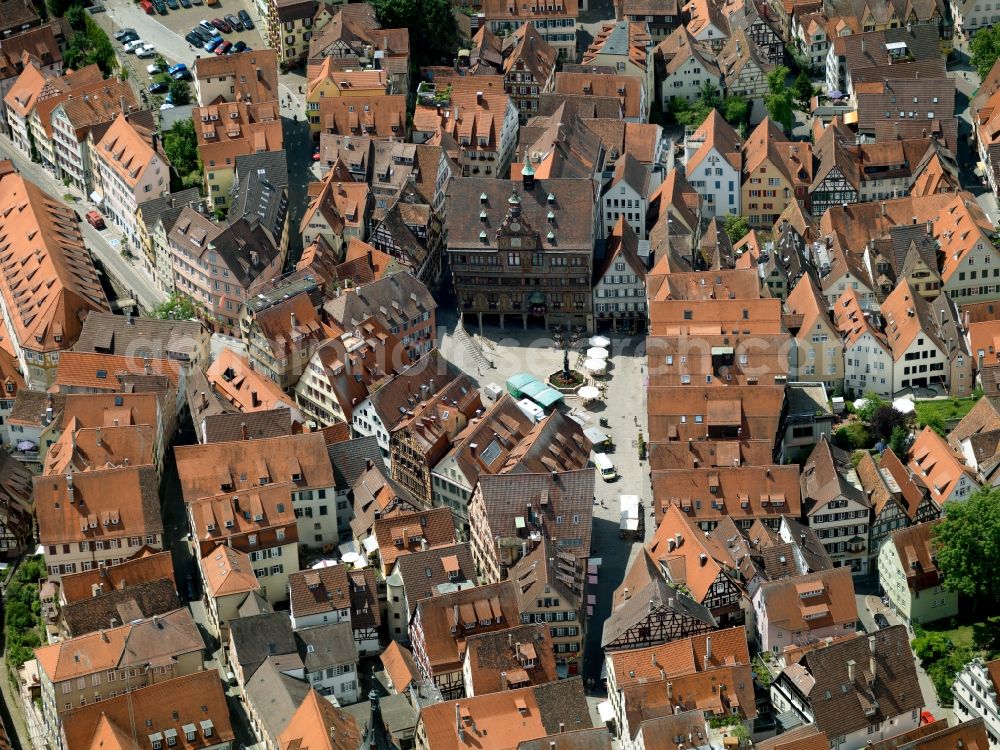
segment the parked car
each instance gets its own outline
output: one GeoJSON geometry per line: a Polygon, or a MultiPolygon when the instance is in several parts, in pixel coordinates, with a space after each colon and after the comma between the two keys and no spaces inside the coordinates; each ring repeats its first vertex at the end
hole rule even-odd
{"type": "Polygon", "coordinates": [[[214,38],[206,43],[203,48],[205,51],[210,53],[214,51],[218,46],[222,44],[223,40],[220,38],[214,38]]]}
{"type": "Polygon", "coordinates": [[[197,6],[199,6],[203,5],[203,0],[192,0],[193,4],[197,6]]]}
{"type": "Polygon", "coordinates": [[[214,6],[219,4],[219,0],[205,0],[206,5],[210,6],[214,6]]]}
{"type": "Polygon", "coordinates": [[[165,0],[168,6],[172,10],[179,10],[179,5],[177,0],[165,0]]]}
{"type": "Polygon", "coordinates": [[[100,4],[95,4],[86,8],[90,14],[93,15],[103,12],[106,10],[104,6],[100,4]]]}
{"type": "Polygon", "coordinates": [[[218,55],[222,55],[226,53],[232,47],[232,43],[228,41],[224,41],[215,49],[214,54],[218,55]]]}
{"type": "Polygon", "coordinates": [[[199,27],[207,32],[208,34],[213,35],[215,34],[215,28],[212,23],[204,19],[199,22],[199,27]]]}
{"type": "Polygon", "coordinates": [[[115,39],[121,42],[129,41],[130,35],[132,39],[138,36],[138,35],[135,29],[129,28],[123,28],[114,34],[115,39]]]}
{"type": "Polygon", "coordinates": [[[191,8],[192,6],[191,0],[179,0],[180,4],[183,8],[191,8]]]}
{"type": "Polygon", "coordinates": [[[105,228],[105,222],[101,214],[97,210],[92,210],[86,214],[86,221],[96,229],[100,230],[105,228]]]}
{"type": "Polygon", "coordinates": [[[178,63],[171,66],[166,71],[171,75],[179,71],[183,70],[187,70],[186,64],[182,63],[178,63]]]}
{"type": "Polygon", "coordinates": [[[133,53],[137,51],[144,44],[141,39],[136,38],[124,44],[123,48],[125,52],[129,53],[133,53]]]}
{"type": "Polygon", "coordinates": [[[243,26],[241,21],[236,15],[232,14],[228,14],[223,18],[226,22],[234,31],[238,32],[243,30],[243,26]]]}
{"type": "Polygon", "coordinates": [[[238,15],[245,29],[253,29],[254,27],[252,20],[248,12],[244,9],[239,11],[238,15]]]}
{"type": "Polygon", "coordinates": [[[143,46],[136,50],[137,57],[142,58],[147,58],[152,57],[156,55],[156,48],[152,45],[147,44],[143,46]]]}
{"type": "Polygon", "coordinates": [[[190,70],[180,70],[170,76],[175,80],[191,80],[192,76],[190,70]]]}
{"type": "Polygon", "coordinates": [[[118,40],[124,45],[128,43],[140,39],[137,33],[131,30],[130,33],[126,34],[122,39],[118,40]]]}
{"type": "Polygon", "coordinates": [[[236,42],[236,43],[230,51],[230,52],[234,53],[238,53],[247,50],[247,44],[241,40],[236,42]]]}
{"type": "Polygon", "coordinates": [[[878,629],[885,629],[890,627],[890,623],[883,613],[874,613],[873,619],[875,624],[878,629]]]}
{"type": "Polygon", "coordinates": [[[202,46],[204,43],[204,41],[200,35],[197,35],[190,31],[185,37],[185,39],[190,45],[198,47],[202,46]]]}
{"type": "Polygon", "coordinates": [[[163,72],[161,67],[154,63],[147,65],[146,70],[148,74],[153,75],[163,72]]]}
{"type": "Polygon", "coordinates": [[[162,1],[158,2],[154,2],[154,5],[158,14],[163,15],[167,15],[168,11],[166,5],[162,1]]]}
{"type": "Polygon", "coordinates": [[[221,32],[226,33],[232,32],[232,28],[221,18],[216,18],[211,21],[213,26],[221,32]]]}
{"type": "Polygon", "coordinates": [[[152,15],[156,12],[154,7],[152,3],[148,0],[141,0],[140,6],[148,15],[152,15]]]}
{"type": "Polygon", "coordinates": [[[153,82],[148,88],[149,93],[154,94],[159,94],[167,91],[169,87],[167,83],[161,82],[153,82]]]}
{"type": "Polygon", "coordinates": [[[190,33],[200,39],[199,46],[204,43],[211,39],[214,34],[209,33],[205,31],[199,26],[198,26],[191,29],[190,33]]]}

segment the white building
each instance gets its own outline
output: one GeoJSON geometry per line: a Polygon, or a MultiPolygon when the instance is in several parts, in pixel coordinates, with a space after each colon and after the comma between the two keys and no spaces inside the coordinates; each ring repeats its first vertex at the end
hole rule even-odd
{"type": "Polygon", "coordinates": [[[714,109],[704,123],[692,134],[685,138],[684,149],[684,163],[687,180],[703,199],[703,210],[705,218],[729,214],[740,215],[742,147],[738,134],[714,109]]]}
{"type": "Polygon", "coordinates": [[[358,651],[352,632],[351,623],[346,621],[296,631],[296,638],[300,643],[300,650],[303,660],[305,680],[322,695],[335,697],[339,705],[347,705],[358,702],[359,694],[358,669],[358,651]]]}
{"type": "Polygon", "coordinates": [[[639,239],[647,239],[648,235],[646,224],[648,198],[659,185],[660,173],[654,171],[634,158],[631,153],[625,153],[616,163],[614,173],[601,198],[601,221],[604,236],[608,238],[620,218],[624,218],[639,239]]]}
{"type": "Polygon", "coordinates": [[[953,685],[953,709],[957,720],[963,722],[980,716],[985,723],[991,749],[996,750],[1000,745],[1000,703],[997,698],[1000,678],[1000,659],[987,662],[980,658],[976,658],[968,664],[957,675],[953,685]]]}
{"type": "Polygon", "coordinates": [[[169,191],[169,166],[136,131],[124,116],[118,116],[94,148],[95,170],[99,176],[100,190],[106,216],[121,229],[133,250],[141,252],[136,219],[138,204],[162,195],[169,191]]]}
{"type": "Polygon", "coordinates": [[[639,238],[622,216],[618,222],[609,234],[605,259],[595,275],[596,279],[593,290],[593,304],[595,328],[615,330],[621,325],[641,331],[647,323],[645,282],[646,268],[638,254],[639,238]]]}
{"type": "Polygon", "coordinates": [[[708,46],[697,42],[684,25],[680,25],[654,49],[654,56],[658,62],[661,104],[664,111],[668,111],[671,99],[679,99],[689,102],[695,102],[700,96],[704,83],[711,83],[721,90],[721,75],[714,54],[708,46]]]}

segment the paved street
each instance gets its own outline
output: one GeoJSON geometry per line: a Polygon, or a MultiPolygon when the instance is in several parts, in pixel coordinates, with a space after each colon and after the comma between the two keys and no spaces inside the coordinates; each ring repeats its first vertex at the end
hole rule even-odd
{"type": "MultiPolygon", "coordinates": [[[[86,246],[102,262],[109,273],[116,277],[131,290],[143,308],[150,309],[167,297],[141,267],[141,260],[128,261],[121,257],[122,237],[109,223],[106,229],[98,231],[83,220],[80,225],[86,246]]],[[[30,161],[27,155],[15,148],[9,139],[0,134],[0,158],[10,159],[25,177],[62,200],[68,189],[40,165],[30,161]]],[[[82,217],[95,207],[87,200],[77,200],[70,203],[82,217]]]]}
{"type": "MultiPolygon", "coordinates": [[[[645,358],[642,354],[643,337],[618,337],[607,335],[612,341],[609,374],[605,381],[608,385],[608,399],[585,410],[580,399],[573,396],[566,399],[567,407],[587,420],[587,424],[609,433],[617,447],[610,455],[620,477],[609,484],[597,478],[592,543],[593,556],[601,559],[597,589],[587,591],[597,599],[594,615],[588,620],[583,675],[599,681],[603,657],[600,646],[603,624],[610,614],[612,594],[623,578],[629,561],[638,553],[641,543],[619,540],[619,495],[631,494],[640,496],[646,515],[646,539],[655,531],[648,515],[651,505],[647,462],[639,462],[636,441],[640,427],[646,434],[645,358]],[[599,426],[599,418],[607,418],[608,428],[599,426]]],[[[455,321],[451,310],[438,311],[438,323],[449,335],[439,335],[442,352],[478,381],[481,388],[492,382],[504,387],[506,379],[513,374],[527,371],[543,380],[562,367],[562,351],[554,349],[550,334],[539,328],[530,329],[483,327],[484,352],[496,367],[477,372],[477,366],[459,346],[453,334],[455,321]]],[[[585,334],[569,358],[571,367],[577,366],[579,352],[587,347],[585,334]]]]}

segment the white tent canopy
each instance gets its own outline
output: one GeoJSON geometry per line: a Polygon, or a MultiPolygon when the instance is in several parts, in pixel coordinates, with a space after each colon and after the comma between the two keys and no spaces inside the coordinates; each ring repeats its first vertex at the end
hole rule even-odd
{"type": "Polygon", "coordinates": [[[606,349],[597,347],[592,347],[588,349],[586,354],[588,359],[607,359],[609,355],[608,351],[606,349]]]}

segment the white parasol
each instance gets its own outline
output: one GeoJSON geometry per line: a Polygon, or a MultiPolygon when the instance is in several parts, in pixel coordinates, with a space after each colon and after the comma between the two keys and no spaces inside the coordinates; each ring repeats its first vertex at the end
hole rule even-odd
{"type": "Polygon", "coordinates": [[[605,348],[610,345],[610,340],[605,337],[599,335],[595,335],[590,338],[588,342],[589,346],[596,347],[605,348]]]}
{"type": "Polygon", "coordinates": [[[609,355],[608,351],[604,348],[592,347],[587,350],[586,355],[588,359],[596,359],[600,360],[607,359],[609,355]]]}
{"type": "Polygon", "coordinates": [[[584,363],[584,368],[593,373],[603,373],[606,369],[607,364],[605,360],[597,359],[587,359],[584,363]]]}
{"type": "Polygon", "coordinates": [[[577,393],[583,400],[594,400],[600,398],[600,390],[594,386],[588,385],[580,388],[577,393]]]}

